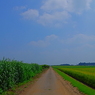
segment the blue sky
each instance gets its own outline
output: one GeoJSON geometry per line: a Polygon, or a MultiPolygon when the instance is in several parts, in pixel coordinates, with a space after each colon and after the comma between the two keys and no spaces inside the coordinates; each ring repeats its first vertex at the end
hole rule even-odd
{"type": "Polygon", "coordinates": [[[33,63],[33,62],[41,64],[53,64],[57,65],[62,64],[77,64],[80,62],[95,62],[95,0],[37,0],[39,1],[31,0],[1,0],[0,3],[0,59],[4,58],[3,57],[17,60],[29,63],[33,63]]]}

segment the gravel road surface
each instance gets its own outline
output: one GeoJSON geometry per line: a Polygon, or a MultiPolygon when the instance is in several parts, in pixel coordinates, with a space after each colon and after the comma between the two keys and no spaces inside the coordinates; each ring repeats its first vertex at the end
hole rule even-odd
{"type": "Polygon", "coordinates": [[[81,93],[74,87],[68,82],[66,81],[58,74],[51,68],[49,68],[46,72],[42,74],[40,78],[32,85],[27,88],[29,89],[27,89],[20,94],[21,95],[84,95],[81,93]]]}

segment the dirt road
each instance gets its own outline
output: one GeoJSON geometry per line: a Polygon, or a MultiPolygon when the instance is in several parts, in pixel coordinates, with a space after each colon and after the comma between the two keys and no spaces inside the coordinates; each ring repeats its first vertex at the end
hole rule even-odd
{"type": "Polygon", "coordinates": [[[59,75],[51,68],[49,68],[35,83],[22,93],[19,95],[84,95],[82,94],[75,88],[70,85],[70,83],[64,80],[63,79],[60,75],[59,75]]]}

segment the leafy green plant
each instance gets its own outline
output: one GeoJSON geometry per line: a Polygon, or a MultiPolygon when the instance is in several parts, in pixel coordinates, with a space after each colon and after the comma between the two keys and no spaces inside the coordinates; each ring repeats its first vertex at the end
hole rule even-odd
{"type": "Polygon", "coordinates": [[[38,73],[40,73],[42,70],[42,66],[39,65],[34,63],[33,65],[33,63],[31,64],[23,63],[22,61],[18,61],[14,60],[6,59],[3,58],[3,60],[0,60],[0,93],[2,93],[2,92],[7,90],[13,87],[14,87],[14,85],[21,83],[28,80],[34,76],[38,73]]]}

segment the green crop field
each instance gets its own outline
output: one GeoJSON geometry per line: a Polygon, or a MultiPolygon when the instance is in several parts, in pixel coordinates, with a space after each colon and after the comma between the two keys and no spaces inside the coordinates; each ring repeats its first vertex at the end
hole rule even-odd
{"type": "Polygon", "coordinates": [[[2,59],[4,60],[0,60],[0,95],[1,95],[1,93],[13,87],[19,83],[20,83],[24,82],[28,80],[34,76],[38,73],[42,72],[40,71],[43,71],[41,70],[47,66],[43,66],[36,64],[30,64],[24,63],[20,61],[13,60],[7,59],[2,59]]]}
{"type": "Polygon", "coordinates": [[[95,66],[53,66],[54,70],[64,78],[65,80],[70,81],[71,84],[79,89],[79,90],[87,95],[95,95],[95,66]]]}
{"type": "Polygon", "coordinates": [[[61,71],[65,73],[78,80],[79,81],[80,81],[89,86],[95,89],[95,66],[57,66],[53,67],[56,68],[61,71]]]}

